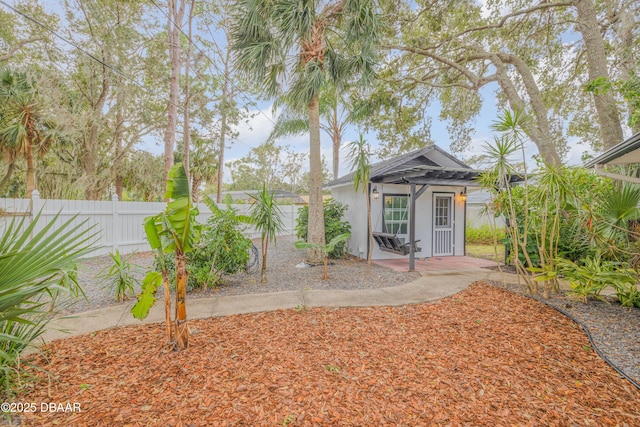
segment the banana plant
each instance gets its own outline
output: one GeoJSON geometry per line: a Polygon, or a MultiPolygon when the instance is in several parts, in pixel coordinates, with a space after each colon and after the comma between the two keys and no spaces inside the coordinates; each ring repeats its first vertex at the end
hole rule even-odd
{"type": "Polygon", "coordinates": [[[330,240],[327,244],[323,245],[319,245],[314,243],[302,241],[298,241],[294,244],[297,249],[316,249],[320,251],[323,255],[324,265],[324,269],[323,280],[328,280],[328,254],[332,252],[338,244],[345,241],[349,239],[351,233],[344,233],[337,236],[330,240]]]}
{"type": "Polygon", "coordinates": [[[161,265],[161,273],[149,272],[143,281],[142,290],[137,302],[131,310],[135,318],[144,319],[155,302],[155,293],[160,284],[164,284],[164,296],[167,339],[176,351],[188,348],[188,334],[186,306],[186,294],[187,276],[185,255],[195,247],[200,237],[201,227],[196,220],[198,209],[192,203],[187,175],[182,164],[176,164],[169,171],[166,189],[165,198],[170,199],[164,212],[146,218],[144,224],[146,235],[152,249],[158,252],[161,265]],[[163,261],[163,253],[174,253],[176,262],[176,286],[175,321],[171,319],[171,306],[168,273],[163,261]]]}

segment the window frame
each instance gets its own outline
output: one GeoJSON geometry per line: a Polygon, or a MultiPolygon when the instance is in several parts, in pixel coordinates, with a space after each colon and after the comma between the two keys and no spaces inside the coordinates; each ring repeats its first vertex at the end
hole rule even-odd
{"type": "MultiPolygon", "coordinates": [[[[409,220],[411,199],[409,194],[397,193],[383,193],[382,202],[382,226],[383,232],[400,236],[407,236],[409,233],[409,220]],[[387,198],[406,198],[406,204],[401,219],[393,220],[395,219],[388,220],[386,219],[387,207],[387,198]],[[388,224],[391,226],[397,224],[397,228],[393,227],[390,232],[386,229],[388,224]],[[404,224],[406,232],[401,232],[404,224]],[[393,229],[398,230],[394,233],[393,229]]],[[[392,211],[391,215],[393,218],[393,212],[403,212],[401,207],[396,207],[398,208],[391,207],[392,211]]]]}

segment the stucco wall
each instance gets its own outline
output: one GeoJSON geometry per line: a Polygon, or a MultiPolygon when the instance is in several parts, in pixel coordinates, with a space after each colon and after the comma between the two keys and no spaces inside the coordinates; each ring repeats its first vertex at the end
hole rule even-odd
{"type": "Polygon", "coordinates": [[[347,186],[342,186],[331,190],[333,199],[348,206],[348,208],[345,212],[343,219],[351,224],[351,236],[349,240],[349,254],[363,258],[367,257],[367,211],[365,195],[363,192],[356,193],[352,185],[347,186]]]}
{"type": "MultiPolygon", "coordinates": [[[[434,193],[448,193],[454,195],[454,255],[460,256],[465,254],[464,242],[465,216],[464,203],[458,196],[464,187],[431,186],[416,200],[416,240],[420,240],[418,246],[422,248],[421,252],[416,253],[417,258],[432,257],[433,217],[433,205],[434,193]]],[[[350,254],[366,259],[367,241],[367,213],[365,195],[361,192],[356,194],[351,184],[331,189],[333,198],[349,207],[345,214],[345,220],[350,222],[352,229],[350,244],[350,254]]],[[[371,211],[373,231],[382,231],[383,221],[382,215],[383,199],[383,194],[410,195],[410,186],[393,184],[374,184],[380,194],[380,198],[372,201],[371,211]]],[[[379,251],[377,244],[372,242],[374,248],[373,259],[407,258],[388,252],[379,251]]],[[[418,185],[416,191],[420,189],[418,185]]]]}

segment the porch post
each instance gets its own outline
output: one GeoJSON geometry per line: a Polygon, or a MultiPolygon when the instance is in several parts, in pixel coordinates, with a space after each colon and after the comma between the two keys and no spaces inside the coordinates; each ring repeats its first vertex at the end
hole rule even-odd
{"type": "MultiPolygon", "coordinates": [[[[371,224],[371,216],[367,214],[367,231],[366,236],[367,234],[366,243],[367,241],[366,250],[367,261],[370,262],[369,258],[370,250],[370,245],[373,243],[370,241],[371,237],[371,233],[368,231],[371,230],[372,225],[371,224]]],[[[367,192],[366,196],[368,200],[369,207],[369,211],[370,213],[371,205],[371,199],[370,195],[371,191],[371,182],[367,182],[367,192]]]]}
{"type": "Polygon", "coordinates": [[[415,214],[416,184],[412,183],[411,187],[410,208],[409,223],[410,230],[409,231],[410,240],[409,263],[409,271],[415,271],[415,214]]]}

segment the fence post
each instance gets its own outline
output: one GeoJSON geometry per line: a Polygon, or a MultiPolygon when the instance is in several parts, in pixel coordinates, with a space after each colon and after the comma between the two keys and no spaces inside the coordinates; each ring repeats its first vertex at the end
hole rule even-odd
{"type": "Polygon", "coordinates": [[[113,224],[112,233],[112,252],[115,253],[118,248],[118,241],[117,237],[120,226],[118,212],[118,203],[119,201],[117,193],[114,190],[112,193],[112,226],[113,224]]]}
{"type": "MultiPolygon", "coordinates": [[[[43,202],[41,201],[39,191],[35,188],[32,193],[30,201],[29,224],[31,224],[38,213],[42,210],[43,206],[43,202]]],[[[39,225],[37,224],[35,229],[32,230],[32,235],[38,233],[38,229],[44,226],[41,220],[39,225]]]]}

